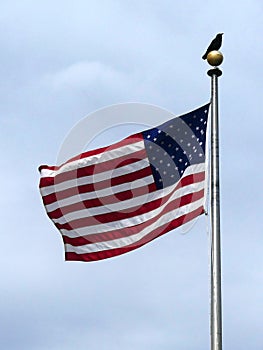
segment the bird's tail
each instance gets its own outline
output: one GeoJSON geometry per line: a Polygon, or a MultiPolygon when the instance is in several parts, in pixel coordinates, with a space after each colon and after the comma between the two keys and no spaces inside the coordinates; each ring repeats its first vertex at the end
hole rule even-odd
{"type": "Polygon", "coordinates": [[[204,61],[207,57],[207,53],[205,53],[202,57],[202,58],[204,61]]]}

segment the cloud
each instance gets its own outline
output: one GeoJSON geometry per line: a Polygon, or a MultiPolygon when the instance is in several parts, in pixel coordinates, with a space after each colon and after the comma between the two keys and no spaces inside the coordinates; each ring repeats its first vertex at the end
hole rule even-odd
{"type": "Polygon", "coordinates": [[[56,73],[48,78],[55,89],[84,89],[91,88],[95,89],[98,88],[111,89],[115,87],[122,87],[129,82],[128,76],[123,73],[119,71],[114,69],[108,65],[97,62],[78,62],[56,73]]]}

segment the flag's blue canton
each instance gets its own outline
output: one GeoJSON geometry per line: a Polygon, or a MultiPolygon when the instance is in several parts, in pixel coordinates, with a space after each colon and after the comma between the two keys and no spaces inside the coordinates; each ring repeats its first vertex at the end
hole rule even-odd
{"type": "Polygon", "coordinates": [[[194,111],[179,117],[177,117],[155,128],[150,129],[142,133],[144,138],[145,145],[147,153],[151,166],[153,175],[157,188],[160,189],[171,185],[177,182],[183,174],[185,170],[189,165],[203,163],[205,160],[205,152],[207,121],[209,105],[208,104],[194,111]]]}

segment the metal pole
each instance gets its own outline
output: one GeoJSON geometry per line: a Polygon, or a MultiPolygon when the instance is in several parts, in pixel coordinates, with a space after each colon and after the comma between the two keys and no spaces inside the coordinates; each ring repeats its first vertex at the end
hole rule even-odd
{"type": "Polygon", "coordinates": [[[220,213],[219,170],[219,138],[218,115],[218,77],[222,75],[221,69],[215,68],[208,71],[208,74],[211,78],[211,155],[211,221],[212,225],[211,244],[211,319],[210,323],[211,329],[211,350],[222,350],[222,318],[221,295],[221,259],[220,236],[220,213]]]}

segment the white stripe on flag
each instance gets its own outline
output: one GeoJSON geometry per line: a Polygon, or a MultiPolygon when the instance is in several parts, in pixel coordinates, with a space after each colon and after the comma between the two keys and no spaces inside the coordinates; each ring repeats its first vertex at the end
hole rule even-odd
{"type": "Polygon", "coordinates": [[[167,213],[160,217],[157,221],[152,224],[148,226],[137,234],[117,239],[109,241],[105,241],[96,243],[79,246],[73,246],[69,244],[65,244],[65,250],[68,252],[74,252],[78,254],[82,254],[103,251],[111,249],[119,248],[134,244],[151,232],[164,225],[167,224],[177,218],[197,209],[203,205],[203,197],[197,201],[176,209],[167,213]]]}
{"type": "MultiPolygon", "coordinates": [[[[102,198],[103,203],[103,197],[112,195],[117,194],[124,191],[129,190],[140,188],[143,185],[148,185],[154,182],[152,175],[151,175],[144,178],[112,187],[99,190],[94,191],[96,192],[81,193],[63,199],[58,199],[56,202],[45,205],[47,212],[51,212],[57,209],[73,204],[83,201],[96,198],[102,198]]],[[[205,166],[202,162],[201,164],[191,165],[186,169],[184,174],[182,178],[186,176],[205,171],[205,166]]],[[[40,190],[42,195],[42,187],[40,190]]],[[[57,194],[58,198],[59,198],[59,194],[57,194]]],[[[53,193],[56,194],[56,192],[53,193]]]]}
{"type": "Polygon", "coordinates": [[[125,191],[139,188],[143,186],[146,186],[154,182],[152,174],[141,179],[135,180],[129,183],[120,184],[113,187],[109,187],[101,190],[97,190],[93,192],[81,193],[64,199],[58,200],[51,204],[45,206],[47,211],[50,212],[63,207],[83,201],[96,198],[101,198],[109,196],[120,193],[125,191]]]}
{"type": "Polygon", "coordinates": [[[75,187],[85,185],[97,183],[106,180],[110,180],[116,177],[125,175],[129,173],[132,173],[145,168],[150,165],[148,159],[144,159],[125,166],[110,170],[101,173],[80,177],[78,178],[76,172],[76,178],[69,180],[56,184],[49,186],[41,188],[42,195],[45,196],[55,192],[59,192],[65,190],[75,187]]]}
{"type": "Polygon", "coordinates": [[[41,172],[41,177],[53,177],[57,175],[65,172],[77,170],[88,166],[95,165],[98,163],[106,162],[112,160],[122,157],[125,155],[129,155],[144,149],[144,142],[142,139],[141,141],[125,145],[118,148],[111,149],[113,148],[109,145],[108,150],[105,150],[100,153],[83,158],[78,159],[73,161],[69,161],[69,162],[61,166],[58,170],[42,169],[41,172]]]}
{"type": "MultiPolygon", "coordinates": [[[[72,238],[90,234],[97,234],[103,232],[118,230],[124,228],[130,227],[141,224],[151,219],[161,213],[164,208],[171,202],[176,199],[182,197],[177,195],[178,190],[173,193],[173,195],[158,208],[153,210],[150,212],[130,218],[121,220],[104,223],[102,224],[100,223],[96,225],[91,225],[87,227],[76,228],[72,230],[61,229],[62,234],[72,238]]],[[[193,184],[189,185],[192,191],[187,193],[194,193],[201,189],[204,188],[204,182],[203,180],[200,186],[200,189],[198,184],[193,184]]],[[[184,195],[184,190],[189,186],[182,187],[182,195],[184,195]]],[[[158,190],[155,192],[158,196],[158,193],[163,193],[163,190],[158,190]]],[[[174,184],[173,187],[176,188],[176,184],[174,184]]]]}
{"type": "MultiPolygon", "coordinates": [[[[124,201],[120,201],[116,203],[98,207],[86,209],[84,205],[82,210],[77,211],[66,214],[61,217],[57,219],[51,219],[56,223],[62,224],[69,223],[73,220],[75,220],[83,218],[92,217],[97,215],[126,210],[132,208],[138,208],[138,206],[152,202],[158,199],[161,199],[169,195],[175,189],[176,185],[173,185],[161,190],[160,190],[144,195],[124,201]]],[[[176,199],[188,194],[200,191],[204,188],[204,181],[195,184],[191,184],[184,187],[178,189],[170,198],[172,200],[176,199]]],[[[169,201],[162,204],[166,205],[169,201]]],[[[161,210],[162,206],[158,208],[161,210]]],[[[61,209],[61,210],[63,214],[63,209],[61,209]]]]}

